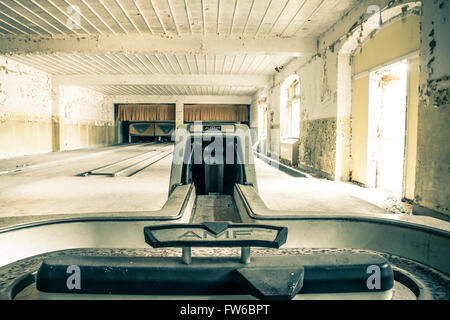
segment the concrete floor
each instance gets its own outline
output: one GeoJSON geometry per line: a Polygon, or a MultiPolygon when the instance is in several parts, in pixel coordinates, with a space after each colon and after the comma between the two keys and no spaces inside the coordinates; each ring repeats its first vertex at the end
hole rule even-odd
{"type": "MultiPolygon", "coordinates": [[[[364,190],[359,191],[359,196],[355,189],[364,189],[357,186],[316,178],[309,176],[305,178],[301,177],[293,177],[267,164],[263,161],[259,159],[255,159],[259,193],[262,198],[270,209],[289,210],[296,210],[323,213],[324,212],[357,213],[387,213],[387,211],[367,201],[360,198],[361,194],[365,193],[364,190]]],[[[366,198],[371,198],[367,194],[366,198]]]]}
{"type": "MultiPolygon", "coordinates": [[[[167,199],[171,163],[172,159],[171,155],[155,163],[132,177],[119,177],[93,176],[81,177],[76,175],[94,168],[155,149],[167,146],[166,144],[152,145],[130,145],[80,150],[0,160],[0,217],[10,217],[53,214],[159,210],[167,199]]],[[[316,212],[379,213],[386,213],[386,210],[369,202],[377,203],[378,198],[373,196],[373,192],[351,184],[335,182],[310,177],[306,178],[293,177],[270,166],[259,159],[255,159],[259,190],[261,196],[269,208],[289,210],[304,210],[316,212]]]]}

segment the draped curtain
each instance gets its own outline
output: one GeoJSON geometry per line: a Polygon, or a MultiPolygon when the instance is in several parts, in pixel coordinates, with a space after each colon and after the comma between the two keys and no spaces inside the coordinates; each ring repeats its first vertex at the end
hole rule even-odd
{"type": "Polygon", "coordinates": [[[118,107],[118,120],[121,121],[175,121],[175,104],[120,104],[118,107]]]}
{"type": "Polygon", "coordinates": [[[184,121],[188,122],[197,121],[223,121],[244,122],[248,122],[249,118],[248,113],[248,105],[184,105],[184,121]]]}

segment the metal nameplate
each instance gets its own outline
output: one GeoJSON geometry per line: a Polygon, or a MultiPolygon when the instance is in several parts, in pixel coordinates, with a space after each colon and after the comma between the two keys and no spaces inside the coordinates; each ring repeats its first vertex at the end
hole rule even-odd
{"type": "Polygon", "coordinates": [[[203,125],[203,131],[206,132],[221,132],[222,130],[222,126],[220,125],[203,125]]]}
{"type": "Polygon", "coordinates": [[[254,224],[230,224],[226,222],[206,222],[202,224],[176,224],[156,226],[149,226],[144,228],[145,241],[154,248],[163,247],[247,247],[252,246],[278,248],[286,242],[287,234],[287,228],[277,226],[254,224]]]}

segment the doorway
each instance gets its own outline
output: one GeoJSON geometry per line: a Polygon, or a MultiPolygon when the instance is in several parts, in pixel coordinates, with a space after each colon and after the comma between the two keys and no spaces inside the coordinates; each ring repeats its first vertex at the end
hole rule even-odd
{"type": "Polygon", "coordinates": [[[382,189],[386,191],[401,195],[403,192],[405,149],[406,121],[407,89],[407,59],[403,61],[384,67],[370,73],[369,98],[368,141],[368,151],[367,176],[368,186],[382,189]]]}

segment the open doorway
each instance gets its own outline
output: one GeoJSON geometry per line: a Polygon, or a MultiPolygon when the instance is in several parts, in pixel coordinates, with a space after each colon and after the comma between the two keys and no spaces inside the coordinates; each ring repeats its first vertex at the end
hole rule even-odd
{"type": "Polygon", "coordinates": [[[368,157],[367,170],[368,186],[382,189],[399,195],[403,194],[404,169],[405,147],[406,119],[407,87],[407,61],[405,60],[377,70],[370,73],[369,102],[368,137],[368,157]]]}

